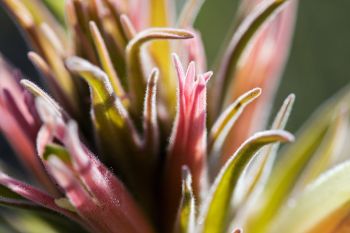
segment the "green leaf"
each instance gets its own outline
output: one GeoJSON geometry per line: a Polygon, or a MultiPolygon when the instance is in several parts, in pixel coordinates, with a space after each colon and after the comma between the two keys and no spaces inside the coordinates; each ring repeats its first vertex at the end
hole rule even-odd
{"type": "MultiPolygon", "coordinates": [[[[73,72],[77,73],[88,83],[91,88],[91,100],[93,105],[93,109],[96,115],[106,118],[103,119],[119,127],[124,127],[128,118],[128,114],[126,110],[121,103],[121,100],[115,95],[111,84],[106,74],[98,67],[93,65],[88,61],[78,57],[71,57],[66,60],[67,67],[73,72]]],[[[97,119],[101,124],[102,120],[97,119]]]]}
{"type": "Polygon", "coordinates": [[[349,88],[346,89],[330,100],[314,114],[298,134],[297,139],[293,144],[287,147],[282,152],[279,159],[273,169],[269,180],[264,188],[261,198],[256,201],[259,203],[259,208],[254,207],[254,212],[250,217],[246,225],[247,231],[256,232],[266,232],[266,229],[284,202],[288,197],[305,170],[312,158],[315,158],[316,153],[327,134],[334,123],[334,113],[338,113],[338,109],[344,104],[347,104],[350,100],[350,95],[349,88]]]}
{"type": "Polygon", "coordinates": [[[281,211],[279,217],[273,223],[273,227],[271,232],[282,232],[287,233],[310,232],[324,233],[337,232],[335,230],[337,226],[350,212],[350,187],[349,183],[350,177],[350,162],[348,161],[335,167],[322,175],[314,182],[302,193],[298,196],[290,201],[291,205],[286,205],[281,211]]]}
{"type": "Polygon", "coordinates": [[[246,106],[258,97],[261,93],[261,88],[255,88],[247,92],[242,95],[225,110],[219,117],[213,125],[210,131],[209,138],[208,148],[210,161],[210,167],[212,175],[215,175],[220,164],[220,153],[224,142],[226,137],[241,114],[246,106]]]}
{"type": "MultiPolygon", "coordinates": [[[[262,190],[258,190],[265,184],[271,173],[273,165],[275,162],[279,145],[277,142],[276,144],[267,146],[264,151],[260,154],[261,161],[256,161],[259,163],[257,169],[255,169],[253,176],[254,176],[253,180],[249,186],[247,195],[251,195],[255,192],[259,192],[262,190]]],[[[275,118],[270,129],[275,130],[283,130],[288,120],[295,101],[295,94],[290,94],[284,101],[275,118]]]]}
{"type": "Polygon", "coordinates": [[[90,24],[90,29],[92,37],[98,56],[101,63],[102,67],[106,73],[109,80],[112,86],[114,91],[118,97],[124,100],[125,104],[127,103],[126,93],[125,92],[122,86],[116,71],[112,63],[112,61],[108,51],[104,40],[96,24],[96,23],[91,21],[90,24]]]}
{"type": "Polygon", "coordinates": [[[201,228],[201,233],[223,233],[227,230],[228,218],[231,211],[230,208],[230,204],[238,181],[250,161],[251,161],[258,150],[265,145],[277,142],[288,142],[294,139],[290,133],[280,130],[273,130],[257,133],[242,144],[238,150],[234,153],[221,170],[212,187],[208,198],[205,202],[201,218],[204,223],[200,222],[201,228]]]}
{"type": "Polygon", "coordinates": [[[210,114],[213,119],[219,111],[223,104],[225,97],[226,91],[231,84],[232,79],[236,70],[237,65],[243,53],[258,31],[278,12],[287,1],[288,0],[265,0],[260,4],[249,14],[243,20],[238,27],[226,51],[227,51],[222,58],[220,63],[219,69],[216,73],[217,75],[214,84],[210,90],[209,96],[211,101],[210,106],[212,106],[210,114]]]}
{"type": "Polygon", "coordinates": [[[141,140],[130,117],[128,112],[123,105],[120,99],[115,94],[106,74],[100,69],[84,59],[77,57],[72,57],[67,59],[66,63],[68,68],[72,71],[77,73],[86,81],[90,87],[92,110],[92,116],[93,124],[100,152],[105,162],[118,168],[118,171],[121,176],[134,179],[133,172],[134,172],[131,166],[141,149],[141,140]]]}
{"type": "Polygon", "coordinates": [[[140,55],[141,49],[144,44],[151,41],[158,40],[162,40],[171,39],[175,40],[180,39],[188,39],[194,37],[191,33],[185,30],[169,28],[151,28],[143,31],[137,34],[128,44],[126,50],[127,56],[128,78],[128,86],[135,115],[141,114],[142,110],[144,93],[146,89],[146,80],[143,69],[143,62],[140,55]]]}
{"type": "Polygon", "coordinates": [[[188,167],[184,166],[183,169],[182,193],[182,196],[179,209],[177,220],[175,228],[175,233],[194,233],[195,221],[195,200],[192,188],[192,177],[188,168],[188,167]]]}

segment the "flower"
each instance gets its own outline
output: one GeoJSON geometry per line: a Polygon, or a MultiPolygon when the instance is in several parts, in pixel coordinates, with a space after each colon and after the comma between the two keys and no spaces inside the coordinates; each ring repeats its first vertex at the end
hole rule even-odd
{"type": "Polygon", "coordinates": [[[349,91],[345,90],[318,112],[302,130],[295,142],[285,147],[277,159],[279,143],[294,142],[294,135],[284,130],[295,99],[293,93],[285,99],[269,130],[258,131],[265,127],[273,97],[289,48],[297,2],[292,0],[243,0],[237,19],[236,29],[217,69],[207,72],[205,52],[199,32],[193,28],[193,23],[203,1],[188,0],[178,18],[167,0],[89,0],[68,0],[61,6],[58,1],[3,0],[2,4],[18,23],[32,49],[28,57],[42,75],[50,93],[28,80],[1,58],[0,65],[0,129],[32,177],[26,182],[2,170],[0,174],[0,204],[18,208],[4,214],[3,227],[21,230],[34,220],[37,224],[28,227],[28,232],[50,232],[137,233],[171,232],[194,233],[252,232],[332,232],[343,229],[348,221],[350,189],[346,183],[350,177],[349,162],[345,161],[333,168],[342,153],[347,132],[349,91]],[[30,214],[22,214],[21,208],[29,209],[30,214]],[[16,215],[16,221],[7,220],[16,215]]]}

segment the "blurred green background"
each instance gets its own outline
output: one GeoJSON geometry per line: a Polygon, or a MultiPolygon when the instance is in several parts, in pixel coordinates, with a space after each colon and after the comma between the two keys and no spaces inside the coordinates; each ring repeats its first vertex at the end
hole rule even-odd
{"type": "MultiPolygon", "coordinates": [[[[309,0],[300,2],[295,35],[289,60],[274,105],[279,106],[285,97],[290,93],[296,93],[297,99],[288,128],[293,131],[300,127],[320,103],[328,98],[348,82],[350,75],[349,65],[350,59],[350,0],[309,0]]],[[[209,64],[213,62],[220,47],[223,43],[235,15],[237,0],[206,0],[198,19],[196,25],[202,33],[206,48],[209,64]]],[[[14,25],[4,11],[0,8],[0,51],[22,70],[25,75],[33,79],[38,76],[28,60],[26,54],[27,48],[21,36],[14,25]]],[[[178,0],[178,4],[185,0],[178,0]]]]}

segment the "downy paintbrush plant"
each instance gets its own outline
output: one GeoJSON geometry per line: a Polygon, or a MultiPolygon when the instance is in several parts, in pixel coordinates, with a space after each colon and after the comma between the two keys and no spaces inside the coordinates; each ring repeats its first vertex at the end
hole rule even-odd
{"type": "Polygon", "coordinates": [[[292,142],[295,138],[284,129],[295,99],[293,93],[285,99],[270,127],[266,127],[275,90],[289,50],[297,4],[296,0],[243,0],[235,20],[233,34],[212,72],[207,72],[206,59],[199,32],[192,26],[204,0],[188,0],[178,15],[175,10],[175,1],[158,0],[1,0],[1,4],[18,24],[32,51],[27,55],[42,77],[43,84],[36,84],[26,79],[1,57],[0,64],[0,129],[31,176],[24,177],[12,172],[6,165],[2,165],[0,176],[0,204],[6,207],[1,209],[0,232],[30,232],[153,233],[157,232],[192,233],[219,233],[244,232],[251,233],[280,232],[346,232],[350,223],[350,167],[344,147],[348,129],[348,113],[350,92],[345,90],[321,108],[300,132],[293,143],[289,143],[278,153],[279,143],[292,142]]]}

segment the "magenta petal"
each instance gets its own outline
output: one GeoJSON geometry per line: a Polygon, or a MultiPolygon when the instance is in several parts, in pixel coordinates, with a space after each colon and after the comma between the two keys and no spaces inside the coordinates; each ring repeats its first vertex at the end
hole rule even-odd
{"type": "Polygon", "coordinates": [[[174,54],[174,61],[178,77],[178,107],[176,120],[172,131],[165,169],[165,181],[164,185],[166,212],[166,216],[169,226],[174,219],[180,199],[181,191],[181,178],[182,168],[184,165],[188,166],[193,176],[194,195],[199,199],[202,191],[206,188],[206,139],[207,135],[206,128],[206,85],[212,73],[210,72],[203,75],[196,76],[195,65],[192,61],[185,74],[178,57],[174,54]]]}
{"type": "Polygon", "coordinates": [[[125,231],[119,231],[122,232],[152,232],[151,228],[138,208],[128,192],[122,183],[99,161],[89,152],[87,148],[82,145],[79,139],[76,125],[73,121],[68,124],[68,131],[63,142],[67,147],[72,156],[72,159],[74,166],[80,177],[88,189],[100,204],[104,206],[104,212],[109,213],[111,217],[107,224],[116,227],[119,222],[120,226],[119,229],[125,228],[125,231]]]}
{"type": "Polygon", "coordinates": [[[19,81],[20,74],[11,67],[0,57],[0,119],[0,129],[13,148],[25,167],[34,174],[35,178],[52,194],[58,196],[59,192],[58,191],[46,172],[35,150],[36,135],[39,128],[40,120],[35,110],[33,97],[31,96],[20,86],[19,81]]]}
{"type": "Polygon", "coordinates": [[[76,214],[75,213],[59,207],[55,204],[54,197],[53,197],[38,189],[30,185],[24,183],[8,176],[0,171],[0,184],[6,187],[12,191],[25,198],[37,204],[46,208],[62,214],[66,216],[71,219],[79,222],[80,220],[76,214]]]}
{"type": "MultiPolygon", "coordinates": [[[[72,165],[66,164],[55,156],[50,156],[46,164],[47,168],[58,183],[65,192],[67,197],[85,222],[98,232],[102,232],[149,233],[154,232],[124,186],[81,142],[78,135],[76,122],[71,121],[66,125],[62,125],[63,122],[56,118],[56,123],[51,121],[51,126],[55,137],[63,143],[71,156],[72,165]]],[[[50,133],[43,127],[40,135],[42,140],[38,148],[42,148],[42,143],[51,138],[50,133]]]]}

